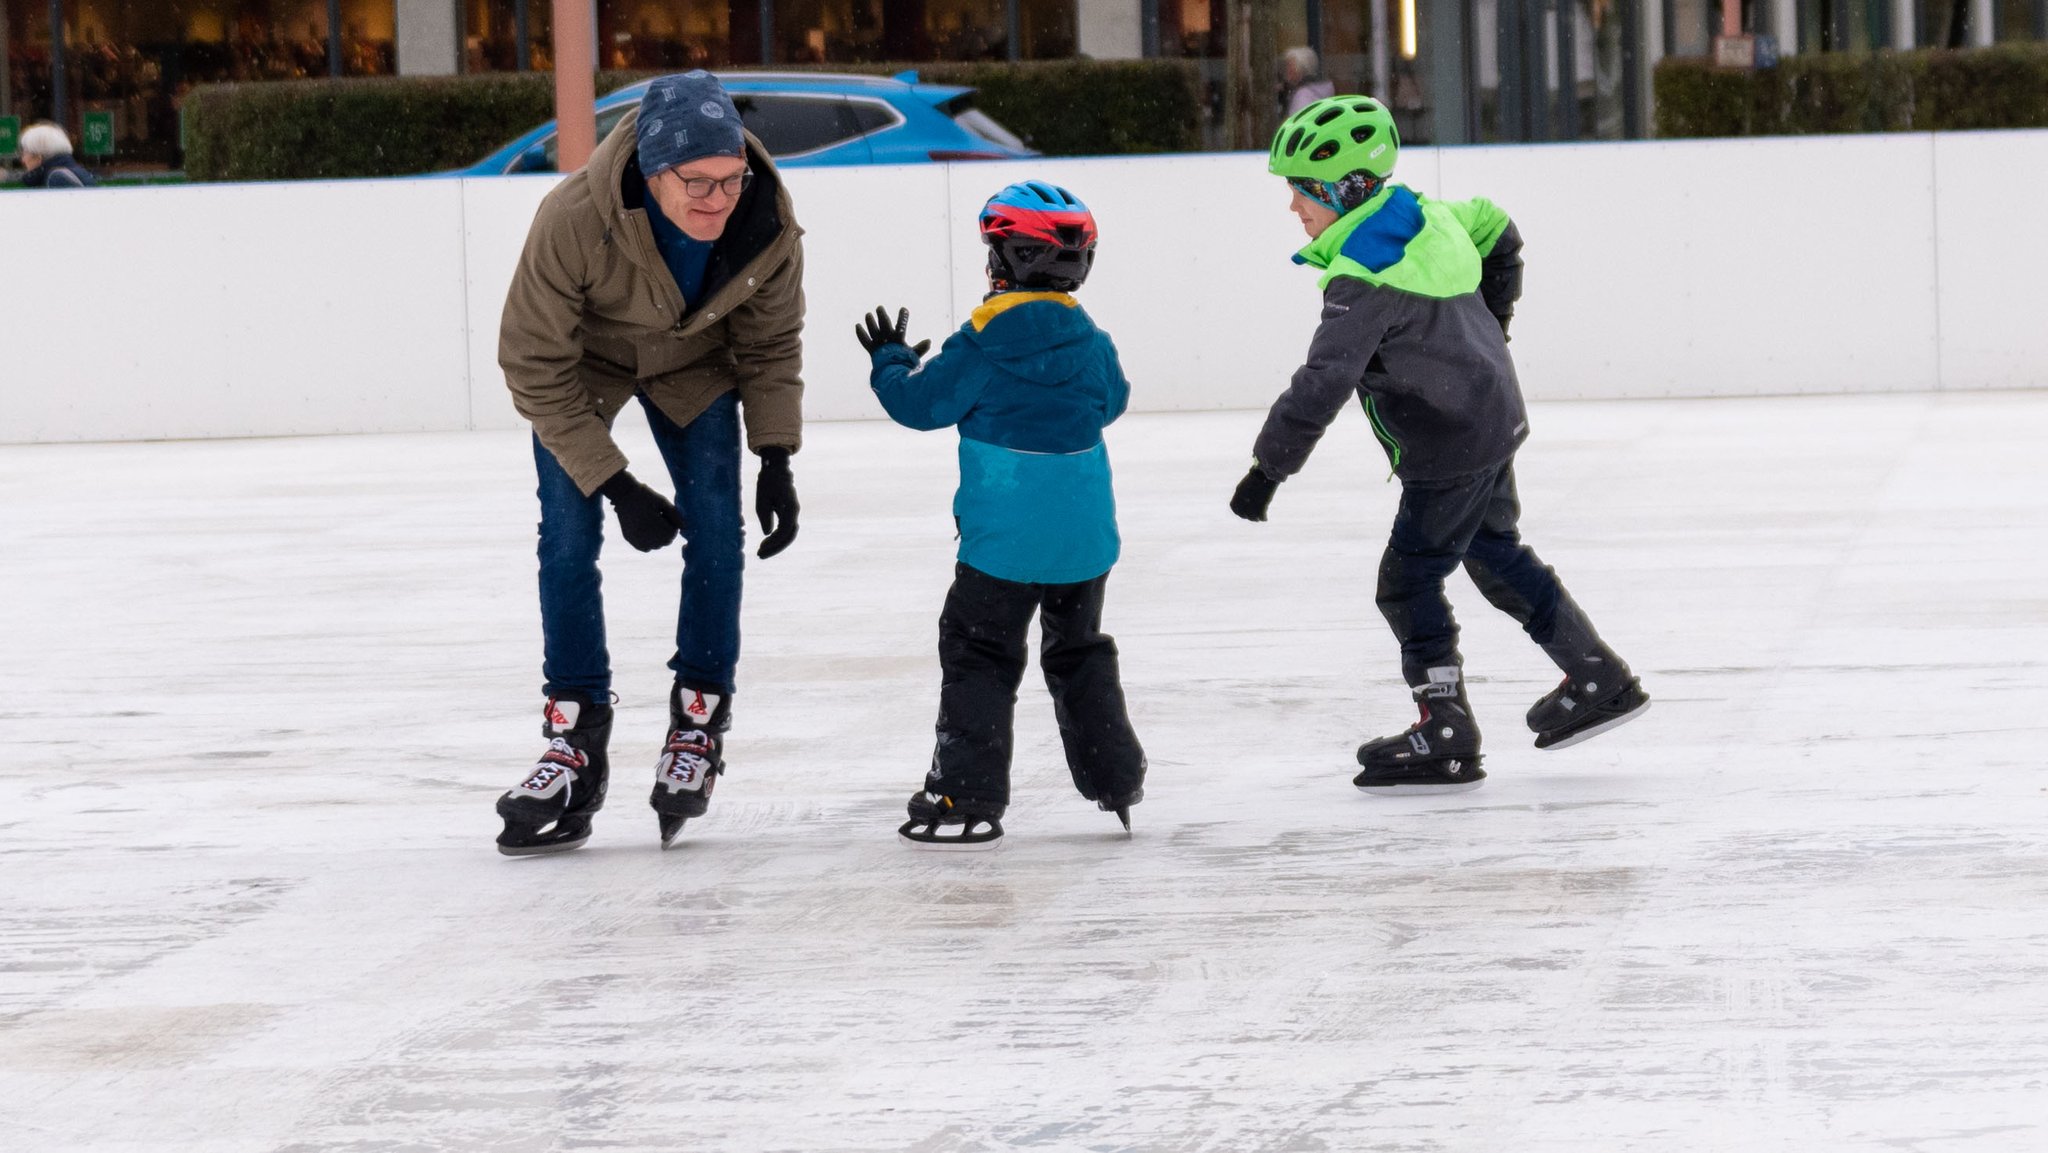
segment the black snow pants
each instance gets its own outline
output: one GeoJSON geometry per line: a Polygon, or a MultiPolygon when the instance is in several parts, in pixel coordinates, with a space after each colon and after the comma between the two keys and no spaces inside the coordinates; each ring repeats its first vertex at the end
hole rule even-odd
{"type": "Polygon", "coordinates": [[[940,619],[941,696],[934,755],[926,786],[933,793],[1008,805],[1015,701],[1027,660],[1027,632],[1034,613],[1042,620],[1041,662],[1074,784],[1086,799],[1130,797],[1141,787],[1146,765],[1144,754],[1129,722],[1114,639],[1099,630],[1108,574],[1075,584],[1028,584],[999,579],[960,562],[940,619]]]}
{"type": "Polygon", "coordinates": [[[1560,668],[1569,671],[1588,654],[1606,651],[1591,624],[1554,574],[1519,537],[1519,505],[1511,458],[1498,466],[1446,480],[1406,482],[1379,570],[1376,603],[1399,641],[1404,678],[1411,687],[1429,684],[1428,669],[1462,664],[1457,647],[1458,628],[1444,590],[1444,581],[1461,563],[1490,603],[1513,618],[1560,668]]]}

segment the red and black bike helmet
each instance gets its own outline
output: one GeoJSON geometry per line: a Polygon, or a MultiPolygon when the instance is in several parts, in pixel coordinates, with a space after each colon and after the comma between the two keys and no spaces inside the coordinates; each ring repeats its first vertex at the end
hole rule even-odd
{"type": "Polygon", "coordinates": [[[989,274],[995,289],[1034,288],[1069,291],[1080,286],[1092,268],[1098,231],[1092,212],[1073,194],[1062,187],[1041,181],[1025,181],[1009,185],[991,197],[980,214],[980,234],[989,248],[989,274]]]}

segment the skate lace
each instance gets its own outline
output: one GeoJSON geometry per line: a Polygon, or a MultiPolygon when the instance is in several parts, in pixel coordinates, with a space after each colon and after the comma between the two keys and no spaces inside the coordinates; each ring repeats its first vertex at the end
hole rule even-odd
{"type": "Polygon", "coordinates": [[[580,770],[587,766],[589,757],[562,738],[557,737],[552,739],[548,748],[541,756],[519,787],[532,791],[543,791],[566,771],[580,770]]]}
{"type": "Polygon", "coordinates": [[[680,728],[672,732],[664,749],[665,773],[676,780],[686,782],[698,780],[711,772],[712,766],[710,758],[715,749],[712,736],[707,730],[680,728]]]}

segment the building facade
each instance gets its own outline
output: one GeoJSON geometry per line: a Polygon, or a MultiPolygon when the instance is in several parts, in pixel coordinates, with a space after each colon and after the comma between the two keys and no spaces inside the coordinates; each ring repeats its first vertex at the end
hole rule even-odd
{"type": "MultiPolygon", "coordinates": [[[[1269,0],[1277,14],[1278,48],[1312,46],[1339,90],[1373,92],[1395,108],[1411,141],[1442,142],[1641,137],[1648,133],[1651,67],[1663,55],[1707,56],[1725,28],[1772,38],[1779,53],[1990,44],[1999,40],[2048,38],[2048,0],[1269,0]]],[[[112,114],[118,157],[175,159],[178,105],[193,84],[325,76],[427,75],[549,69],[553,0],[0,0],[0,116],[62,120],[75,134],[86,111],[112,114]]],[[[1170,57],[1199,61],[1219,120],[1230,7],[1226,0],[592,0],[600,66],[608,69],[743,68],[791,64],[1170,57]]]]}

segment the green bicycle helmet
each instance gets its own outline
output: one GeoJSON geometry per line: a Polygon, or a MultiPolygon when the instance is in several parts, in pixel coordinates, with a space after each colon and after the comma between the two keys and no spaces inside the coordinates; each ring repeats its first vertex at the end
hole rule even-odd
{"type": "Polygon", "coordinates": [[[1399,150],[1399,134],[1392,115],[1376,99],[1361,95],[1341,95],[1318,100],[1285,119],[1276,133],[1269,156],[1269,172],[1284,177],[1299,191],[1341,215],[1373,197],[1393,173],[1399,150]]]}

